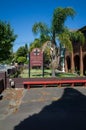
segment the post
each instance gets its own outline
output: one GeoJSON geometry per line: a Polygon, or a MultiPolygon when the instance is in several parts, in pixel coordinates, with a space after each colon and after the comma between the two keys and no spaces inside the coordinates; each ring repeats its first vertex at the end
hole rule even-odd
{"type": "Polygon", "coordinates": [[[30,51],[27,55],[28,65],[28,75],[30,79],[30,51]]]}
{"type": "Polygon", "coordinates": [[[60,45],[61,53],[60,51],[61,55],[61,62],[62,72],[65,72],[65,59],[64,61],[65,57],[65,46],[61,44],[60,45]]]}
{"type": "Polygon", "coordinates": [[[71,72],[74,73],[74,52],[72,50],[71,57],[71,72]]]}
{"type": "Polygon", "coordinates": [[[43,54],[43,58],[42,69],[42,77],[44,77],[44,52],[43,54]]]}
{"type": "Polygon", "coordinates": [[[83,64],[82,51],[82,46],[80,44],[80,76],[83,76],[83,64]]]}

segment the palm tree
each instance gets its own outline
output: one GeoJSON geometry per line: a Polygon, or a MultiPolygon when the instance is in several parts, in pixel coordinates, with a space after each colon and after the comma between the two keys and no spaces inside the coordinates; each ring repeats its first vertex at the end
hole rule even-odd
{"type": "MultiPolygon", "coordinates": [[[[50,40],[52,44],[52,48],[53,52],[51,58],[52,56],[52,69],[53,67],[52,71],[53,69],[52,73],[54,77],[55,75],[55,63],[58,64],[57,62],[58,52],[56,40],[56,38],[60,40],[61,39],[63,39],[59,36],[62,35],[64,33],[65,35],[65,28],[66,30],[65,23],[66,19],[70,16],[71,17],[73,17],[75,13],[75,11],[71,8],[56,8],[54,11],[52,20],[51,25],[51,27],[49,27],[45,24],[41,22],[37,23],[34,24],[32,30],[35,34],[39,34],[38,33],[40,34],[40,39],[41,37],[45,37],[49,38],[45,40],[50,40]]],[[[64,40],[68,41],[68,46],[66,46],[70,48],[70,43],[69,39],[66,39],[69,37],[65,37],[67,38],[64,40]]],[[[66,44],[66,42],[62,42],[65,44],[66,44]]]]}
{"type": "Polygon", "coordinates": [[[40,40],[41,39],[36,39],[31,43],[30,44],[29,51],[31,51],[35,48],[40,48],[41,47],[40,40]]]}

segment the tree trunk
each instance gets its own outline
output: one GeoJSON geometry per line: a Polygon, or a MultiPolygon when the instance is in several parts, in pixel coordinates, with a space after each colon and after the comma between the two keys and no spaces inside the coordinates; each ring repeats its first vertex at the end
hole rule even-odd
{"type": "Polygon", "coordinates": [[[80,75],[83,76],[83,64],[82,51],[82,46],[80,44],[80,75]]]}
{"type": "Polygon", "coordinates": [[[71,73],[74,73],[74,54],[72,50],[71,57],[71,73]]]}

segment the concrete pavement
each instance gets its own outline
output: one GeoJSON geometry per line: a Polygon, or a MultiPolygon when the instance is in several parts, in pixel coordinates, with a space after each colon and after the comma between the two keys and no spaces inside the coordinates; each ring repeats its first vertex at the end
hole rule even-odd
{"type": "Polygon", "coordinates": [[[62,129],[71,130],[86,130],[86,107],[86,89],[85,87],[67,88],[59,88],[53,87],[55,88],[50,87],[52,88],[32,88],[28,90],[25,89],[24,92],[23,98],[21,98],[21,103],[19,107],[18,107],[16,111],[11,111],[10,113],[10,109],[7,107],[10,101],[5,101],[1,100],[0,103],[0,130],[35,130],[33,129],[42,130],[64,130],[62,129]]]}

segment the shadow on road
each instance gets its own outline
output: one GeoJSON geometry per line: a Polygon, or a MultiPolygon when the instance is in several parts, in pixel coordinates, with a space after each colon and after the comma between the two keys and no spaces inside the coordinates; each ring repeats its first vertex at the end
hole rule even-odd
{"type": "Polygon", "coordinates": [[[21,122],[16,126],[15,126],[14,130],[86,130],[86,96],[85,96],[81,93],[75,89],[71,88],[65,88],[62,96],[59,100],[52,102],[53,103],[49,105],[44,107],[41,112],[40,112],[29,117],[21,122]]]}

